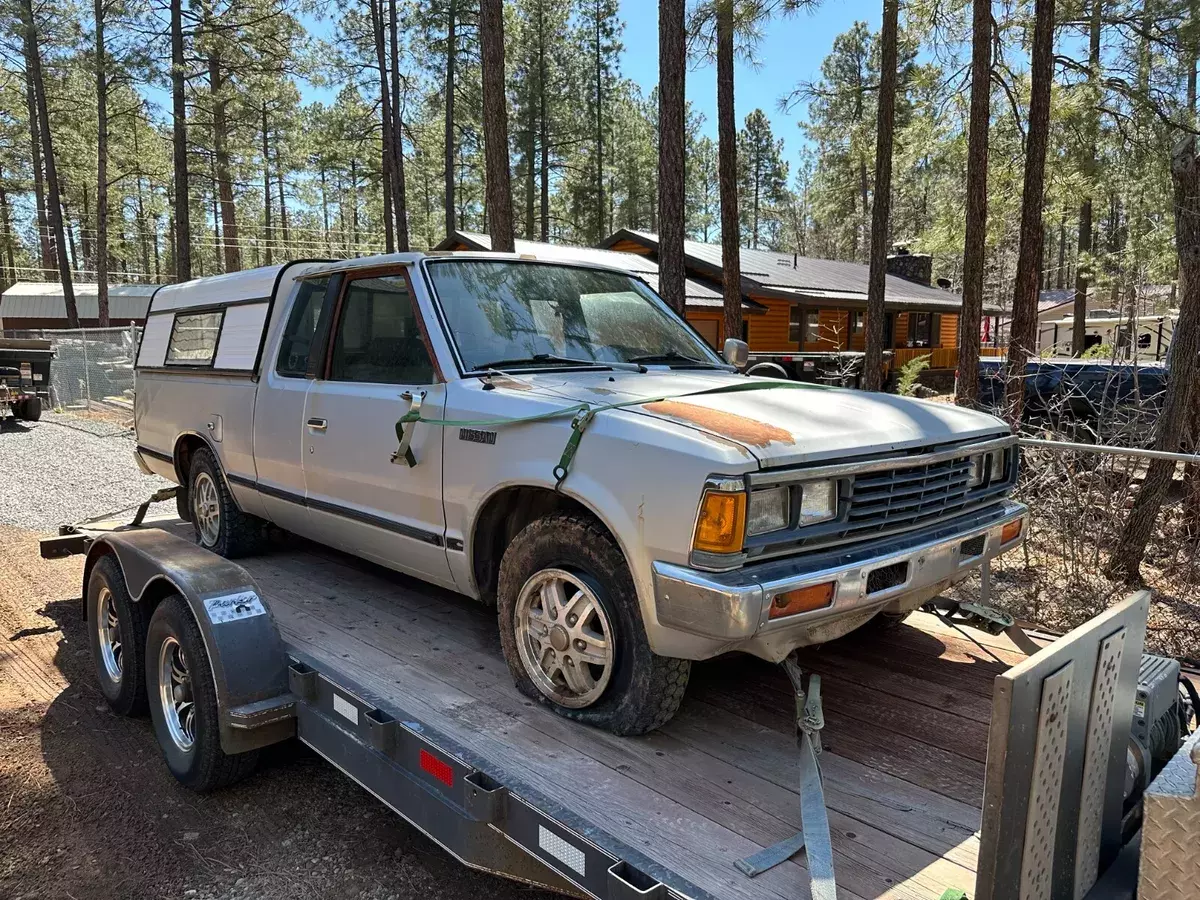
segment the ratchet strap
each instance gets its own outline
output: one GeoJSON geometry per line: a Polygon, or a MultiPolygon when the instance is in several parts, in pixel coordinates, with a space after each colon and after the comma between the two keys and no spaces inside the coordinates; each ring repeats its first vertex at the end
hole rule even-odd
{"type": "Polygon", "coordinates": [[[422,414],[421,405],[425,393],[414,396],[406,392],[402,397],[411,401],[412,406],[395,424],[399,445],[392,457],[392,462],[416,465],[411,449],[411,429],[404,426],[419,423],[446,428],[466,428],[497,427],[536,422],[572,415],[570,436],[553,471],[557,489],[568,475],[585,430],[599,412],[697,396],[740,393],[749,391],[802,389],[811,390],[831,390],[831,386],[801,382],[779,381],[749,381],[735,384],[682,393],[640,398],[605,404],[582,402],[529,416],[460,420],[429,418],[422,414]]]}
{"type": "Polygon", "coordinates": [[[820,733],[824,723],[820,692],[820,675],[810,675],[807,692],[803,684],[803,675],[794,651],[782,663],[795,692],[797,742],[801,755],[800,775],[801,832],[735,863],[737,868],[751,878],[780,864],[795,855],[801,848],[805,849],[810,881],[811,900],[836,900],[836,886],[827,809],[824,800],[818,757],[822,751],[820,733]]]}

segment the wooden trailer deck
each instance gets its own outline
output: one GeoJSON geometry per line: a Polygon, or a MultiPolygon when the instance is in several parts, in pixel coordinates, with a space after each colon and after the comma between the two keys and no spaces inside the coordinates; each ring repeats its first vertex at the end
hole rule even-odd
{"type": "MultiPolygon", "coordinates": [[[[516,691],[501,654],[494,613],[473,601],[307,542],[291,538],[293,548],[239,561],[254,577],[286,640],[322,669],[340,674],[430,725],[501,770],[488,773],[504,782],[534,783],[541,794],[717,899],[808,898],[804,853],[753,880],[738,872],[733,863],[800,830],[798,755],[793,734],[793,695],[782,669],[750,657],[734,656],[694,665],[686,700],[677,718],[657,733],[641,738],[620,738],[561,718],[516,691]]],[[[822,764],[840,898],[939,898],[948,887],[973,894],[993,677],[1024,657],[1007,639],[971,631],[971,639],[926,614],[917,614],[893,633],[855,635],[803,653],[804,668],[821,674],[826,724],[822,764]]]]}

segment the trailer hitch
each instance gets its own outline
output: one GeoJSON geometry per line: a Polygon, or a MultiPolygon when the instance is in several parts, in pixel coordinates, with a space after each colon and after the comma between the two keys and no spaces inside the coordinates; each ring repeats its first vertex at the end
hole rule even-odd
{"type": "Polygon", "coordinates": [[[772,846],[734,863],[742,873],[752,878],[788,860],[803,848],[807,857],[811,900],[836,900],[836,886],[827,810],[824,799],[818,756],[822,753],[820,733],[824,726],[820,689],[820,675],[809,675],[807,689],[796,652],[794,651],[781,663],[792,685],[795,697],[796,737],[801,759],[800,805],[802,830],[772,846]]]}
{"type": "Polygon", "coordinates": [[[996,636],[1005,635],[1027,656],[1032,656],[1041,649],[1009,615],[997,609],[980,604],[954,601],[943,597],[937,597],[925,604],[922,608],[946,624],[958,630],[964,625],[996,636]]]}

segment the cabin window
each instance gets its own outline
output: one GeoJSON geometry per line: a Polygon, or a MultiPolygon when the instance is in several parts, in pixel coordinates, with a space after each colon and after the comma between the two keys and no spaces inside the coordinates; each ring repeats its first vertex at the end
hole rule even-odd
{"type": "Polygon", "coordinates": [[[909,345],[913,347],[933,347],[933,313],[914,312],[909,314],[908,322],[909,326],[909,345]]]}
{"type": "Polygon", "coordinates": [[[215,354],[223,318],[223,310],[191,314],[176,314],[167,348],[165,363],[179,365],[210,365],[215,354]]]}
{"type": "Polygon", "coordinates": [[[304,377],[307,371],[310,352],[322,308],[329,279],[327,277],[302,281],[282,338],[276,369],[278,374],[288,377],[304,377]]]}
{"type": "Polygon", "coordinates": [[[789,341],[793,343],[815,343],[820,339],[819,312],[814,310],[806,310],[796,306],[792,306],[790,311],[789,326],[789,341]]]}
{"type": "Polygon", "coordinates": [[[347,284],[334,343],[329,377],[331,381],[421,385],[433,383],[435,379],[432,363],[424,343],[404,275],[359,278],[347,284]]]}
{"type": "Polygon", "coordinates": [[[860,336],[864,334],[865,328],[865,313],[861,311],[853,311],[850,313],[851,327],[851,334],[855,336],[860,336]]]}

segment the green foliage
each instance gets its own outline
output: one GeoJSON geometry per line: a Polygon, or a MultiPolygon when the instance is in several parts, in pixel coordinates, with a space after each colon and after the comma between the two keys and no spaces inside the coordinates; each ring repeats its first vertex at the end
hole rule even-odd
{"type": "Polygon", "coordinates": [[[1096,360],[1112,359],[1114,355],[1112,345],[1102,343],[1090,347],[1081,354],[1081,359],[1096,360]]]}
{"type": "Polygon", "coordinates": [[[903,396],[910,397],[914,395],[915,388],[918,383],[920,374],[930,367],[931,355],[927,354],[915,357],[900,367],[897,384],[897,393],[903,396]]]}

